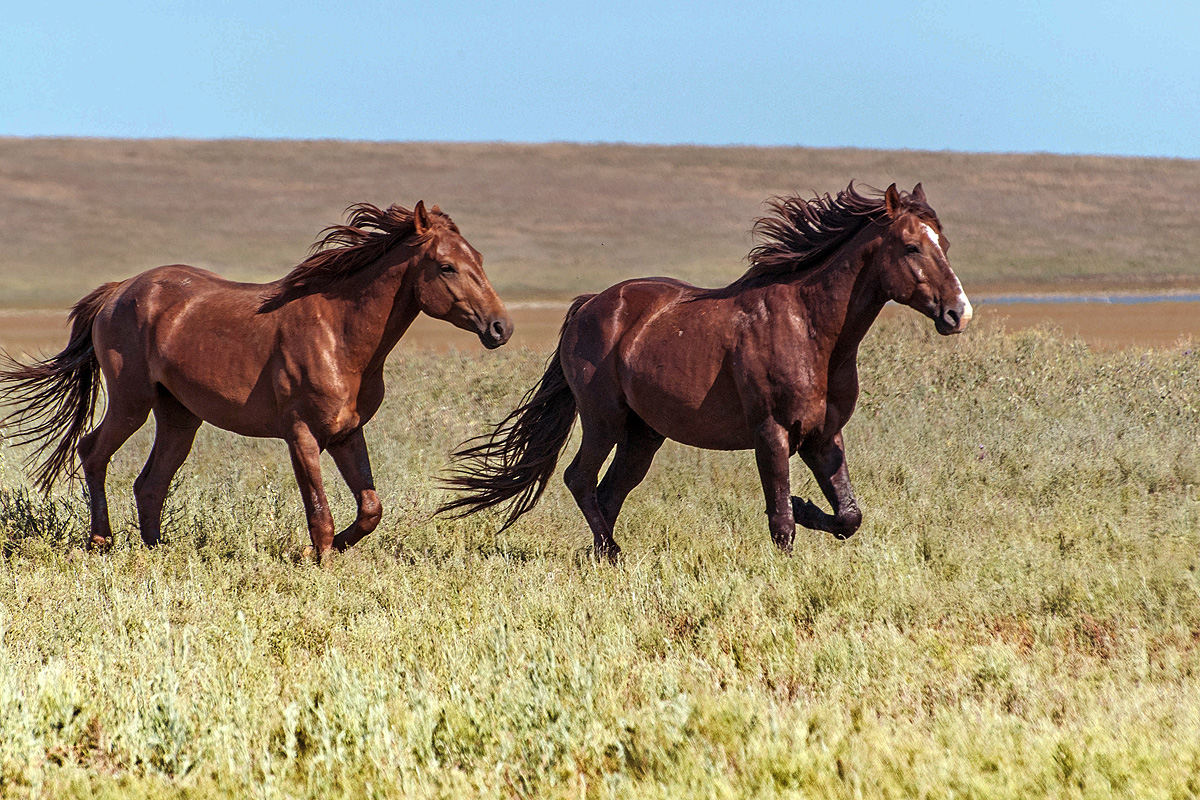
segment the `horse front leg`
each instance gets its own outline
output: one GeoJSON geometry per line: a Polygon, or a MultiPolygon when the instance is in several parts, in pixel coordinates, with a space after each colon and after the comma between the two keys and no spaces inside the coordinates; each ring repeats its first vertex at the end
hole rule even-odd
{"type": "Polygon", "coordinates": [[[786,554],[792,551],[796,523],[791,503],[788,431],[773,420],[767,420],[755,432],[755,457],[764,493],[770,533],[776,546],[786,554]]]}
{"type": "Polygon", "coordinates": [[[328,449],[345,481],[356,500],[358,508],[357,517],[353,523],[333,538],[333,547],[342,552],[376,529],[382,517],[382,505],[378,497],[373,480],[371,466],[363,432],[360,426],[344,440],[335,445],[330,445],[328,449]]]}
{"type": "Polygon", "coordinates": [[[308,427],[301,424],[296,426],[287,440],[294,471],[304,504],[309,532],[314,553],[319,559],[333,547],[334,525],[324,489],[320,466],[321,447],[308,427]]]}
{"type": "Polygon", "coordinates": [[[812,472],[833,510],[833,514],[828,514],[809,501],[796,497],[791,498],[795,523],[810,529],[829,532],[841,541],[856,533],[861,524],[862,518],[848,474],[842,434],[840,430],[832,439],[800,448],[800,455],[812,472]]]}

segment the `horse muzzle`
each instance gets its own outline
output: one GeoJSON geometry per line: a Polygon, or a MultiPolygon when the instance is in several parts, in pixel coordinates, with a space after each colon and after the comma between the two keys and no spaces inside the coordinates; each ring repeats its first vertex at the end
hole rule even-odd
{"type": "Polygon", "coordinates": [[[502,346],[508,342],[514,329],[514,324],[509,316],[493,318],[478,334],[482,345],[490,350],[502,346]]]}
{"type": "Polygon", "coordinates": [[[936,331],[942,335],[949,335],[961,333],[967,326],[973,315],[973,308],[970,302],[964,294],[960,294],[958,298],[953,302],[942,305],[934,318],[936,331]]]}

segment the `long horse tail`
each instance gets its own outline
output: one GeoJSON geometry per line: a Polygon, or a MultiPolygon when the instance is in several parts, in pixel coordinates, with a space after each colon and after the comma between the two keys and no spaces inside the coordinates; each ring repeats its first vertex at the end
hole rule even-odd
{"type": "Polygon", "coordinates": [[[93,322],[103,306],[120,284],[112,281],[99,287],[77,302],[70,311],[71,332],[67,346],[55,356],[24,366],[6,352],[0,350],[0,389],[6,396],[2,400],[5,404],[17,406],[0,423],[6,426],[13,422],[18,422],[19,431],[13,439],[18,444],[36,444],[37,448],[28,460],[33,461],[49,452],[34,472],[36,486],[46,493],[63,473],[73,473],[68,468],[79,442],[91,420],[100,393],[101,375],[92,340],[93,322]]]}
{"type": "Polygon", "coordinates": [[[537,504],[543,494],[573,427],[577,414],[576,400],[566,380],[561,363],[561,338],[568,324],[582,306],[595,295],[576,296],[566,315],[560,334],[560,340],[541,379],[525,394],[520,405],[510,413],[489,433],[470,439],[451,455],[456,467],[442,482],[446,487],[463,491],[461,495],[441,505],[436,513],[455,512],[455,516],[463,516],[509,502],[508,516],[501,530],[508,527],[537,504]]]}

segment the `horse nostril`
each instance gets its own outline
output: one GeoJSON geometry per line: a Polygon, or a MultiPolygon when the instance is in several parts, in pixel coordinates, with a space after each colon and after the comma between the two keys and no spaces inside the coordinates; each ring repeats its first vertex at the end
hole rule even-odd
{"type": "Polygon", "coordinates": [[[503,340],[508,337],[510,327],[506,320],[498,319],[492,322],[490,327],[492,336],[497,340],[503,340]]]}
{"type": "Polygon", "coordinates": [[[953,309],[947,309],[944,313],[944,317],[949,324],[954,327],[957,327],[960,319],[959,313],[953,309]]]}

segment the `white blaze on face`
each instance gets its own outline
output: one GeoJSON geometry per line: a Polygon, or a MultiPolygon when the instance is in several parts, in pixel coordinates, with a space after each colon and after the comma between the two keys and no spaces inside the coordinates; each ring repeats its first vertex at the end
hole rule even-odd
{"type": "Polygon", "coordinates": [[[922,223],[921,226],[923,231],[937,250],[940,253],[944,256],[940,243],[940,239],[938,233],[927,223],[922,223]]]}
{"type": "Polygon", "coordinates": [[[970,321],[973,315],[973,308],[970,302],[962,288],[961,283],[958,284],[959,295],[963,304],[963,310],[959,324],[959,329],[964,328],[970,321]]]}
{"type": "MultiPolygon", "coordinates": [[[[958,327],[959,331],[966,326],[973,316],[973,308],[962,287],[956,276],[954,278],[958,293],[963,308],[958,327]]],[[[937,248],[937,252],[945,259],[945,255],[940,244],[940,238],[937,232],[927,223],[922,223],[922,229],[933,245],[937,248]]]]}

